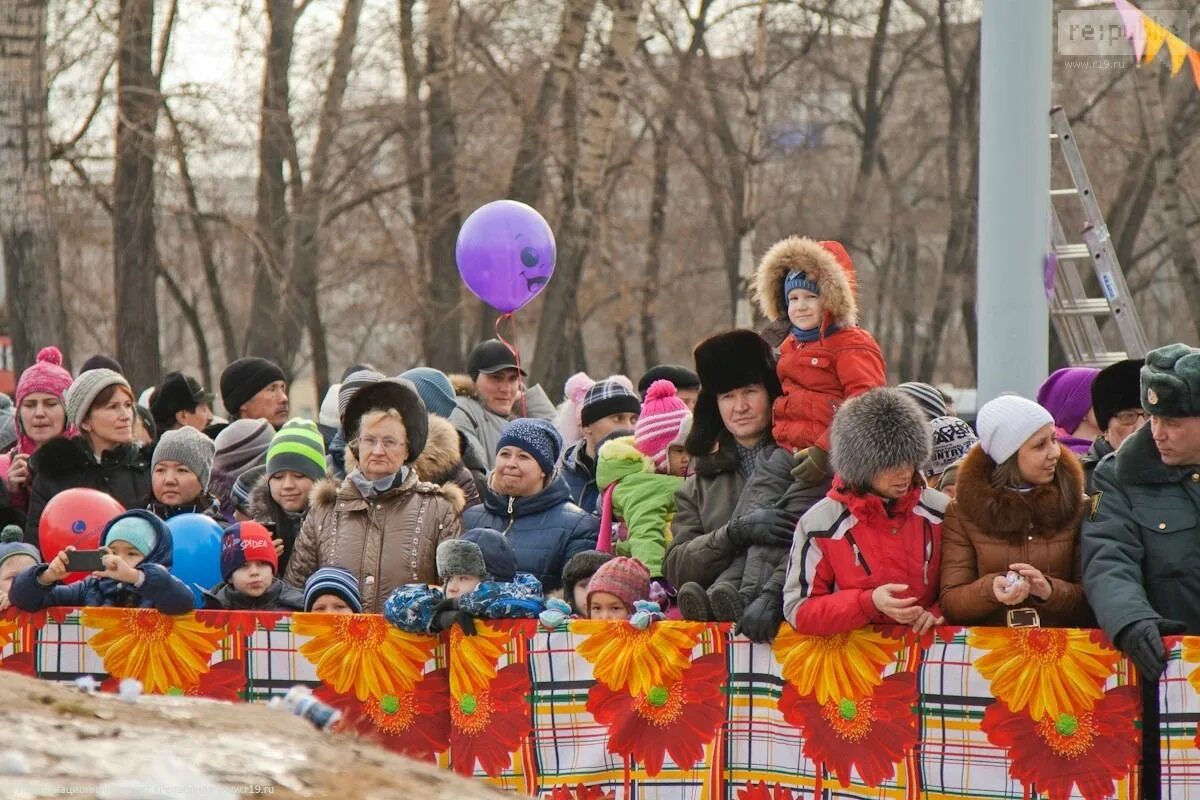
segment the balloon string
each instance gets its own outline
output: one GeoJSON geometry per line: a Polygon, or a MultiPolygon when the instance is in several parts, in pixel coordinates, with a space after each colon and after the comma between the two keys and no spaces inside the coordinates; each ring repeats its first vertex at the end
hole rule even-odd
{"type": "Polygon", "coordinates": [[[510,311],[497,318],[495,325],[496,336],[512,353],[515,359],[522,388],[520,398],[522,417],[527,416],[527,411],[523,379],[524,371],[521,364],[521,356],[517,347],[505,339],[501,331],[501,324],[505,321],[509,322],[512,330],[510,335],[515,342],[517,338],[517,326],[513,315],[510,311]]]}

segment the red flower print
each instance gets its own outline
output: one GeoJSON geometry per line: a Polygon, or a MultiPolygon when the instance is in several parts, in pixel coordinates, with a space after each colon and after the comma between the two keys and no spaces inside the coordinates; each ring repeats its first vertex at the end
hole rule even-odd
{"type": "Polygon", "coordinates": [[[1099,800],[1112,796],[1115,790],[1114,781],[1127,775],[1136,765],[1140,755],[1139,731],[1133,723],[1139,712],[1139,693],[1135,686],[1122,686],[1105,693],[1090,710],[1046,716],[1035,722],[1029,715],[1013,713],[1004,701],[997,699],[985,712],[981,725],[990,742],[1007,750],[1011,762],[1010,775],[1027,786],[1034,784],[1052,800],[1067,800],[1074,785],[1086,800],[1099,800]]]}
{"type": "Polygon", "coordinates": [[[804,754],[814,761],[825,764],[836,776],[843,787],[850,786],[851,768],[855,768],[866,786],[878,786],[895,775],[895,765],[915,746],[918,734],[915,714],[912,707],[918,697],[914,673],[895,673],[885,678],[872,694],[855,701],[845,698],[820,703],[813,697],[799,695],[792,684],[785,684],[778,707],[786,720],[804,731],[804,754]]]}
{"type": "Polygon", "coordinates": [[[352,732],[369,739],[394,752],[425,761],[434,761],[437,754],[448,750],[450,738],[449,694],[448,670],[442,669],[425,674],[413,689],[360,701],[352,694],[339,694],[325,684],[313,692],[317,698],[341,711],[343,715],[337,726],[339,731],[352,732]]]}
{"type": "Polygon", "coordinates": [[[615,692],[602,683],[596,683],[589,692],[587,710],[609,730],[608,751],[642,763],[651,778],[661,772],[666,755],[679,767],[689,768],[702,758],[704,745],[711,742],[725,717],[726,698],[721,686],[728,677],[724,655],[711,654],[695,659],[678,680],[667,686],[651,686],[647,692],[633,695],[626,690],[615,692]]]}
{"type": "Polygon", "coordinates": [[[530,710],[527,695],[531,690],[529,675],[525,664],[512,664],[497,671],[484,690],[476,694],[467,692],[457,701],[450,704],[450,735],[451,763],[455,772],[468,777],[474,774],[476,762],[491,777],[497,777],[512,763],[512,753],[518,749],[531,730],[530,710]]]}

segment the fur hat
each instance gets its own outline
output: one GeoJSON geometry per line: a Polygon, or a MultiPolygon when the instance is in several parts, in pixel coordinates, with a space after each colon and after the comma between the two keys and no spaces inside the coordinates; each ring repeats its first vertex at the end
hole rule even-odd
{"type": "Polygon", "coordinates": [[[588,583],[588,599],[589,605],[593,594],[604,592],[615,596],[622,600],[628,610],[632,613],[636,602],[649,599],[650,585],[650,575],[648,570],[641,562],[634,558],[618,556],[602,564],[588,583]]]}
{"type": "Polygon", "coordinates": [[[712,451],[721,432],[725,430],[717,404],[718,395],[749,385],[760,384],[765,386],[771,403],[783,393],[775,368],[775,361],[768,343],[753,330],[735,329],[708,338],[696,346],[693,354],[701,385],[693,415],[692,429],[687,439],[686,448],[692,456],[704,456],[712,451]]]}
{"type": "Polygon", "coordinates": [[[831,462],[835,471],[850,489],[867,488],[879,472],[908,464],[914,469],[922,469],[930,459],[932,448],[932,431],[919,407],[910,397],[894,388],[876,388],[844,402],[837,412],[831,427],[831,462]]]}
{"type": "Polygon", "coordinates": [[[439,578],[444,582],[457,575],[472,576],[486,581],[488,574],[481,549],[475,542],[459,538],[452,538],[440,542],[436,549],[436,565],[439,578]]]}
{"type": "Polygon", "coordinates": [[[1112,417],[1122,410],[1141,407],[1140,372],[1145,363],[1145,359],[1127,359],[1110,365],[1099,372],[1092,384],[1091,390],[1092,404],[1098,426],[1102,432],[1108,429],[1112,417]]]}
{"type": "MultiPolygon", "coordinates": [[[[361,386],[349,399],[342,417],[342,427],[347,439],[352,441],[358,437],[361,417],[371,410],[395,409],[400,413],[406,432],[408,444],[407,464],[411,464],[419,457],[425,446],[428,437],[429,417],[426,407],[414,385],[406,379],[395,377],[361,386]]],[[[346,383],[354,379],[352,374],[346,383]]]]}
{"type": "MultiPolygon", "coordinates": [[[[844,326],[857,324],[858,314],[854,269],[851,259],[841,244],[835,241],[818,241],[804,237],[793,236],[784,239],[771,247],[763,257],[756,271],[754,291],[755,299],[764,316],[773,321],[788,320],[784,286],[789,273],[802,273],[817,285],[828,323],[844,326]]],[[[701,384],[706,383],[701,373],[701,384]]]]}
{"type": "Polygon", "coordinates": [[[572,593],[574,588],[578,583],[590,580],[600,566],[614,558],[612,554],[596,550],[588,550],[577,553],[565,563],[562,576],[564,592],[568,600],[572,602],[572,593]]]}
{"type": "Polygon", "coordinates": [[[1183,417],[1200,416],[1200,349],[1177,343],[1154,350],[1147,354],[1141,373],[1142,406],[1149,414],[1166,417],[1183,417]]]}

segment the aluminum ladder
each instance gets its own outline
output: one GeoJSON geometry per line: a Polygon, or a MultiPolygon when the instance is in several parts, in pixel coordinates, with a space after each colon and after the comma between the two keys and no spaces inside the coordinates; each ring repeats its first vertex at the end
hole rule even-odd
{"type": "Polygon", "coordinates": [[[1053,296],[1050,300],[1050,316],[1060,343],[1072,365],[1102,368],[1124,359],[1144,357],[1149,348],[1148,343],[1080,154],[1065,111],[1060,105],[1051,109],[1051,144],[1057,141],[1073,185],[1069,188],[1051,189],[1051,223],[1052,251],[1057,261],[1053,296]],[[1073,243],[1067,240],[1055,201],[1057,197],[1078,197],[1086,221],[1082,233],[1083,243],[1073,243]],[[1103,295],[1100,299],[1087,296],[1078,264],[1082,260],[1090,260],[1103,295]],[[1106,345],[1101,329],[1102,322],[1110,316],[1115,322],[1123,349],[1114,351],[1106,345]]]}

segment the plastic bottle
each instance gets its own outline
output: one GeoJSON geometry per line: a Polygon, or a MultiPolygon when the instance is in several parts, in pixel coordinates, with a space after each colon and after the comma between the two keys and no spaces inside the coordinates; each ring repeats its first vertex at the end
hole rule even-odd
{"type": "Polygon", "coordinates": [[[285,696],[272,698],[268,705],[274,708],[281,708],[308,720],[319,730],[328,730],[342,718],[342,712],[322,702],[315,697],[309,687],[301,685],[291,687],[285,696]]]}

